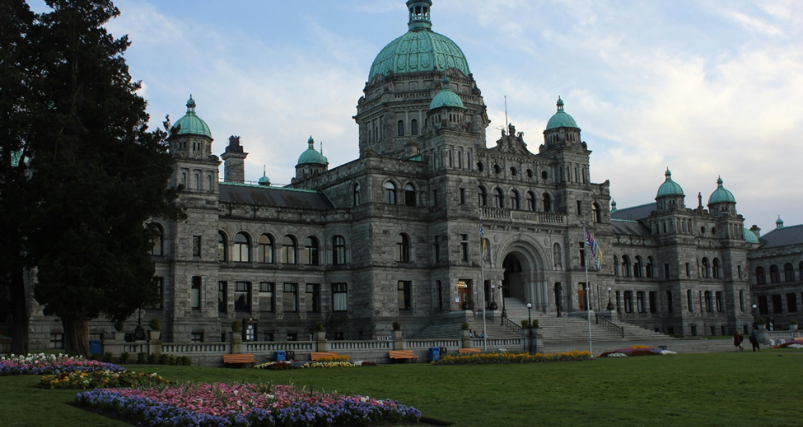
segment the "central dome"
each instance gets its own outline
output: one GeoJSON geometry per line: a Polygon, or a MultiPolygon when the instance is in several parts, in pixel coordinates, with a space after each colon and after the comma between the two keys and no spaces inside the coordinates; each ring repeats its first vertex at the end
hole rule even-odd
{"type": "Polygon", "coordinates": [[[377,74],[387,75],[391,72],[398,74],[438,70],[444,71],[455,67],[468,77],[470,73],[468,63],[461,49],[449,38],[431,30],[430,11],[431,1],[416,1],[412,0],[407,2],[409,12],[408,32],[390,43],[382,49],[373,62],[368,79],[369,83],[377,74]]]}

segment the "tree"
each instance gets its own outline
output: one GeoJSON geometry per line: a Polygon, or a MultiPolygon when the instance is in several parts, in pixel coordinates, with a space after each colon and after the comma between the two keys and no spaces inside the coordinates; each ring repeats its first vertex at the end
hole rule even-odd
{"type": "Polygon", "coordinates": [[[164,131],[148,131],[145,100],[136,94],[141,84],[130,77],[123,54],[130,44],[126,36],[115,40],[102,26],[120,13],[110,0],[47,0],[52,12],[41,15],[30,37],[35,55],[34,61],[42,67],[31,84],[43,101],[34,118],[36,129],[30,137],[33,176],[27,184],[37,200],[24,226],[31,260],[36,266],[38,276],[33,295],[44,307],[45,314],[59,316],[64,327],[66,351],[89,354],[87,321],[102,316],[121,321],[157,297],[157,288],[153,281],[154,265],[149,254],[153,230],[146,225],[152,217],[176,218],[181,215],[172,203],[177,193],[166,186],[173,169],[164,131]]]}

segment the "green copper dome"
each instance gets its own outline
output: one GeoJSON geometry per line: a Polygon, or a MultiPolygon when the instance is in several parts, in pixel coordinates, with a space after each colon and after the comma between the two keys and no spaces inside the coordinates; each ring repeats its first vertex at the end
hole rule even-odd
{"type": "Polygon", "coordinates": [[[448,76],[444,76],[442,82],[442,90],[433,99],[430,105],[430,110],[443,107],[465,108],[462,101],[458,95],[450,90],[449,83],[450,81],[448,76]]]}
{"type": "Polygon", "coordinates": [[[191,94],[187,104],[187,113],[172,126],[176,127],[181,126],[178,135],[203,135],[212,138],[211,132],[206,122],[196,115],[195,110],[196,105],[191,94]]]}
{"type": "Polygon", "coordinates": [[[263,176],[258,180],[258,184],[262,186],[270,186],[271,184],[269,177],[266,176],[266,166],[263,165],[263,176]]]}
{"type": "Polygon", "coordinates": [[[718,188],[712,193],[708,200],[708,204],[727,202],[730,203],[736,203],[734,195],[728,190],[723,187],[723,181],[720,176],[717,181],[718,188]]]}
{"type": "Polygon", "coordinates": [[[685,195],[680,185],[673,181],[671,177],[671,171],[667,168],[665,175],[666,179],[664,183],[660,186],[656,197],[669,196],[685,196],[685,195]]]}
{"type": "Polygon", "coordinates": [[[760,242],[758,238],[753,232],[746,228],[744,228],[744,237],[746,242],[748,243],[752,243],[759,244],[760,242]]]}
{"type": "Polygon", "coordinates": [[[578,128],[577,124],[573,118],[569,114],[564,112],[564,104],[560,96],[557,102],[557,112],[552,116],[548,122],[547,126],[547,130],[551,129],[562,128],[560,127],[578,128]]]}
{"type": "Polygon", "coordinates": [[[456,68],[466,75],[470,74],[469,65],[461,49],[449,38],[435,32],[431,31],[430,11],[431,1],[411,1],[407,2],[409,13],[408,32],[390,43],[382,49],[375,59],[371,67],[368,79],[369,83],[375,76],[380,74],[387,75],[391,72],[398,74],[437,70],[444,71],[452,68],[456,68]]]}
{"type": "Polygon", "coordinates": [[[308,149],[303,152],[300,156],[298,160],[297,165],[308,164],[317,164],[328,165],[328,160],[322,153],[315,150],[314,145],[314,141],[311,135],[308,141],[308,149]]]}

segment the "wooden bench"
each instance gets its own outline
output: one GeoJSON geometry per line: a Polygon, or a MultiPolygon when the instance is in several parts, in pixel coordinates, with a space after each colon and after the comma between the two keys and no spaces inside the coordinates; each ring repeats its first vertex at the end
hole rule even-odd
{"type": "Polygon", "coordinates": [[[458,353],[459,355],[468,354],[479,353],[482,351],[478,348],[462,348],[458,349],[458,353]]]}
{"type": "Polygon", "coordinates": [[[415,360],[419,357],[413,354],[413,350],[399,350],[397,351],[389,351],[389,357],[391,361],[396,360],[415,360]]]}
{"type": "Polygon", "coordinates": [[[322,358],[339,356],[337,352],[311,352],[310,355],[310,360],[313,361],[317,361],[322,358]]]}
{"type": "Polygon", "coordinates": [[[224,354],[223,357],[223,364],[256,364],[257,362],[254,357],[254,354],[224,354]]]}

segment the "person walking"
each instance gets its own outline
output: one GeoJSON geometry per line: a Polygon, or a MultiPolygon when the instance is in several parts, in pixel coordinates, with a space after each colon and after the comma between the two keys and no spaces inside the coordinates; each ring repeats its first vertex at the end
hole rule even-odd
{"type": "Polygon", "coordinates": [[[738,352],[743,351],[743,349],[741,345],[741,343],[743,340],[743,338],[738,330],[734,332],[734,346],[736,347],[736,351],[738,352]]]}
{"type": "Polygon", "coordinates": [[[760,349],[760,347],[758,339],[757,327],[754,326],[751,332],[750,336],[750,340],[752,347],[753,351],[761,350],[760,349]]]}

